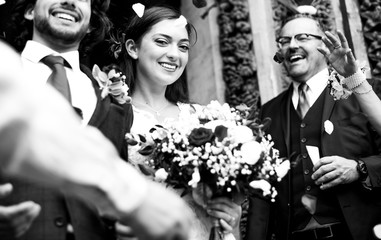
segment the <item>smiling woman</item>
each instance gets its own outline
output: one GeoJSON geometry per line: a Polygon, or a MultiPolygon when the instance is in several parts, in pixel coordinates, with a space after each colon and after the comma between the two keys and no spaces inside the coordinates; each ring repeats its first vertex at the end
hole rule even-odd
{"type": "Polygon", "coordinates": [[[175,10],[168,8],[154,7],[147,9],[141,19],[136,15],[132,16],[130,21],[122,27],[124,28],[119,33],[119,39],[115,42],[119,42],[122,50],[118,56],[117,61],[126,74],[131,93],[135,100],[140,102],[147,103],[152,107],[157,109],[171,102],[174,106],[179,102],[188,102],[187,98],[185,82],[181,76],[188,61],[188,52],[196,34],[195,29],[188,23],[186,19],[175,10]],[[141,96],[148,86],[156,93],[157,97],[153,96],[141,96]],[[153,99],[142,99],[148,97],[153,99]],[[123,38],[128,39],[123,42],[123,38]]]}
{"type": "MultiPolygon", "coordinates": [[[[152,7],[146,9],[142,17],[135,15],[124,25],[119,35],[115,40],[115,54],[122,69],[127,75],[126,81],[130,87],[134,116],[134,120],[131,130],[132,134],[146,134],[150,128],[157,124],[164,124],[168,122],[178,122],[182,113],[194,114],[194,109],[201,106],[188,104],[185,82],[181,77],[188,62],[190,48],[195,41],[196,32],[192,25],[176,10],[165,7],[152,7]]],[[[217,198],[222,202],[219,206],[208,206],[213,210],[208,212],[202,207],[197,205],[189,194],[186,198],[193,211],[184,208],[184,212],[193,215],[192,233],[191,240],[205,240],[209,238],[209,233],[212,223],[211,217],[222,219],[226,233],[236,232],[241,213],[241,207],[228,199],[217,198]]],[[[135,146],[129,146],[129,159],[132,163],[139,164],[141,159],[136,157],[138,149],[131,149],[135,146]]],[[[231,233],[226,235],[233,236],[231,233]]]]}

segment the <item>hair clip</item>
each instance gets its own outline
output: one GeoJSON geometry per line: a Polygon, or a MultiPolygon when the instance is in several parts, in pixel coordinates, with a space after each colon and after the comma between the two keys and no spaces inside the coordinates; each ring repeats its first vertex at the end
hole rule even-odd
{"type": "Polygon", "coordinates": [[[144,14],[145,6],[143,4],[139,3],[136,3],[132,5],[132,8],[139,18],[143,18],[142,17],[144,14]]]}

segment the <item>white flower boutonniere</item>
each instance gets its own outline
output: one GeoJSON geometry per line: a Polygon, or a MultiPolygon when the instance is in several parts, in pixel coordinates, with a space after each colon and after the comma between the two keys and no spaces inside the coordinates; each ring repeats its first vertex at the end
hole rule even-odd
{"type": "Polygon", "coordinates": [[[100,68],[95,64],[92,70],[93,77],[95,78],[100,86],[101,91],[102,89],[101,96],[103,100],[110,93],[114,99],[120,104],[130,103],[132,98],[128,96],[128,92],[129,88],[125,82],[126,77],[121,72],[116,70],[114,66],[106,67],[110,69],[106,73],[100,70],[100,68]]]}
{"type": "Polygon", "coordinates": [[[347,99],[352,93],[352,91],[348,90],[342,83],[342,82],[344,78],[335,71],[331,73],[331,74],[328,81],[328,86],[330,89],[330,94],[333,96],[334,100],[347,99]]]}

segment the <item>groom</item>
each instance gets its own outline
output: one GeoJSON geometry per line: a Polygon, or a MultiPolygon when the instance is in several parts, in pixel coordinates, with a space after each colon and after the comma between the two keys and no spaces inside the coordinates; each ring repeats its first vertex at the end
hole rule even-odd
{"type": "MultiPolygon", "coordinates": [[[[89,69],[80,64],[79,58],[80,51],[103,39],[111,24],[106,14],[109,4],[109,0],[20,0],[15,3],[13,17],[19,32],[18,42],[22,45],[26,44],[22,52],[23,64],[27,72],[28,79],[25,81],[32,81],[36,84],[44,84],[50,80],[55,87],[53,74],[57,74],[67,84],[57,88],[64,88],[63,94],[82,117],[82,123],[97,127],[117,148],[122,158],[127,159],[127,148],[125,144],[124,136],[132,124],[132,112],[130,104],[118,104],[111,96],[101,97],[99,87],[89,69]],[[60,65],[60,70],[52,70],[58,65],[50,66],[45,59],[50,55],[63,57],[64,67],[60,65]]],[[[13,192],[0,201],[0,219],[0,235],[10,239],[22,236],[20,239],[69,239],[86,240],[115,239],[112,221],[99,217],[93,207],[48,189],[34,186],[28,183],[11,179],[2,179],[2,183],[10,181],[13,186],[13,192]]],[[[82,174],[92,174],[87,172],[82,174]]]]}

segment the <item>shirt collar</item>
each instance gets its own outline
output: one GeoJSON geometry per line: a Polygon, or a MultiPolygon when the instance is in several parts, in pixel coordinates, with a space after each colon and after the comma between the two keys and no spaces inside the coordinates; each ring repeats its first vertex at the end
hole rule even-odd
{"type": "MultiPolygon", "coordinates": [[[[306,83],[308,85],[309,89],[313,94],[318,95],[324,90],[327,85],[328,80],[329,76],[328,68],[325,68],[310,78],[306,83]]],[[[299,82],[293,81],[294,92],[296,90],[297,93],[298,89],[298,88],[300,84],[299,82]]]]}
{"type": "Polygon", "coordinates": [[[28,40],[30,41],[27,41],[26,45],[21,55],[25,58],[32,62],[37,63],[39,63],[41,59],[48,55],[52,55],[61,56],[69,63],[73,70],[78,70],[80,69],[79,58],[79,52],[77,51],[72,51],[61,53],[59,53],[48,47],[42,44],[32,40],[28,40]]]}

